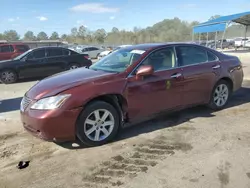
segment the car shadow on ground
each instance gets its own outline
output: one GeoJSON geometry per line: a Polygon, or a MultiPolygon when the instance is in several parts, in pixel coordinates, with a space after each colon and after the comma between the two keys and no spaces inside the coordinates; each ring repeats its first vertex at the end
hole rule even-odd
{"type": "MultiPolygon", "coordinates": [[[[114,141],[115,142],[134,137],[143,134],[153,132],[157,130],[164,129],[171,127],[177,126],[185,122],[192,122],[192,118],[193,119],[197,117],[207,117],[207,118],[215,116],[214,111],[204,106],[197,106],[199,107],[195,107],[176,112],[170,114],[166,114],[160,115],[157,117],[151,120],[129,127],[121,129],[120,133],[114,141]]],[[[235,93],[234,93],[227,106],[225,109],[231,108],[237,106],[248,103],[250,102],[250,88],[244,87],[242,87],[242,88],[235,93]]],[[[62,147],[69,149],[80,149],[87,148],[87,146],[86,146],[79,141],[75,141],[77,142],[70,142],[60,143],[59,145],[62,147]]],[[[180,129],[182,129],[181,126],[180,129]]]]}
{"type": "Polygon", "coordinates": [[[22,98],[23,97],[17,97],[19,98],[14,98],[10,99],[0,100],[0,113],[11,112],[11,111],[15,111],[20,109],[20,105],[22,98]]]}

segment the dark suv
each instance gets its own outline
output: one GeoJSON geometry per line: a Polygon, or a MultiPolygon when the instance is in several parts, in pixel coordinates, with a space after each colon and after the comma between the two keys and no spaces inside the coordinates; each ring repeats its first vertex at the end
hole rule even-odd
{"type": "Polygon", "coordinates": [[[21,54],[29,50],[30,49],[29,46],[21,43],[17,43],[19,44],[0,44],[0,60],[5,60],[12,59],[21,54]]]}

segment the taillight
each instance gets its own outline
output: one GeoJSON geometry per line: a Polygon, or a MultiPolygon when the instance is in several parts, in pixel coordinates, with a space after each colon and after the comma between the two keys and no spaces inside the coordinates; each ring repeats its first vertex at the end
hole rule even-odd
{"type": "Polygon", "coordinates": [[[89,58],[90,60],[89,55],[84,55],[84,59],[85,58],[89,60],[89,58]]]}

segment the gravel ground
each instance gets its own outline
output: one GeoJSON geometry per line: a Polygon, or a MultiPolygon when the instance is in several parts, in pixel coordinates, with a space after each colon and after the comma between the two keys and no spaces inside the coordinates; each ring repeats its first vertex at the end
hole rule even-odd
{"type": "MultiPolygon", "coordinates": [[[[250,188],[250,133],[249,124],[250,118],[249,114],[250,108],[250,81],[245,80],[243,87],[233,96],[226,109],[215,112],[211,111],[205,107],[198,107],[189,109],[170,115],[162,116],[158,118],[126,129],[120,134],[115,142],[103,146],[92,148],[87,148],[78,143],[65,143],[60,145],[35,138],[23,130],[19,117],[19,105],[23,94],[37,81],[19,83],[11,85],[0,84],[1,97],[0,110],[0,188],[57,188],[82,187],[87,188],[104,187],[138,188],[140,187],[149,188],[155,187],[160,188],[233,188],[237,187],[244,188],[250,188]],[[28,168],[20,170],[15,168],[20,160],[30,161],[28,168]]],[[[246,61],[245,64],[245,72],[249,70],[246,61]]]]}

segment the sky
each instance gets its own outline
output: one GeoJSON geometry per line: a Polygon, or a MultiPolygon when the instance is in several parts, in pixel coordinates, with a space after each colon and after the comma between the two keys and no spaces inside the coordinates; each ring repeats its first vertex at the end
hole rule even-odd
{"type": "Polygon", "coordinates": [[[0,33],[13,29],[17,31],[21,36],[29,30],[33,31],[36,34],[43,31],[50,35],[53,31],[57,31],[60,35],[65,33],[69,35],[71,28],[83,25],[93,31],[103,27],[106,31],[110,31],[114,26],[120,29],[131,30],[135,27],[145,28],[165,19],[171,19],[175,17],[188,21],[205,21],[214,15],[226,15],[249,11],[250,11],[250,0],[211,0],[207,1],[203,0],[177,0],[173,1],[167,0],[86,0],[10,0],[0,0],[0,7],[1,11],[0,18],[0,33]]]}

